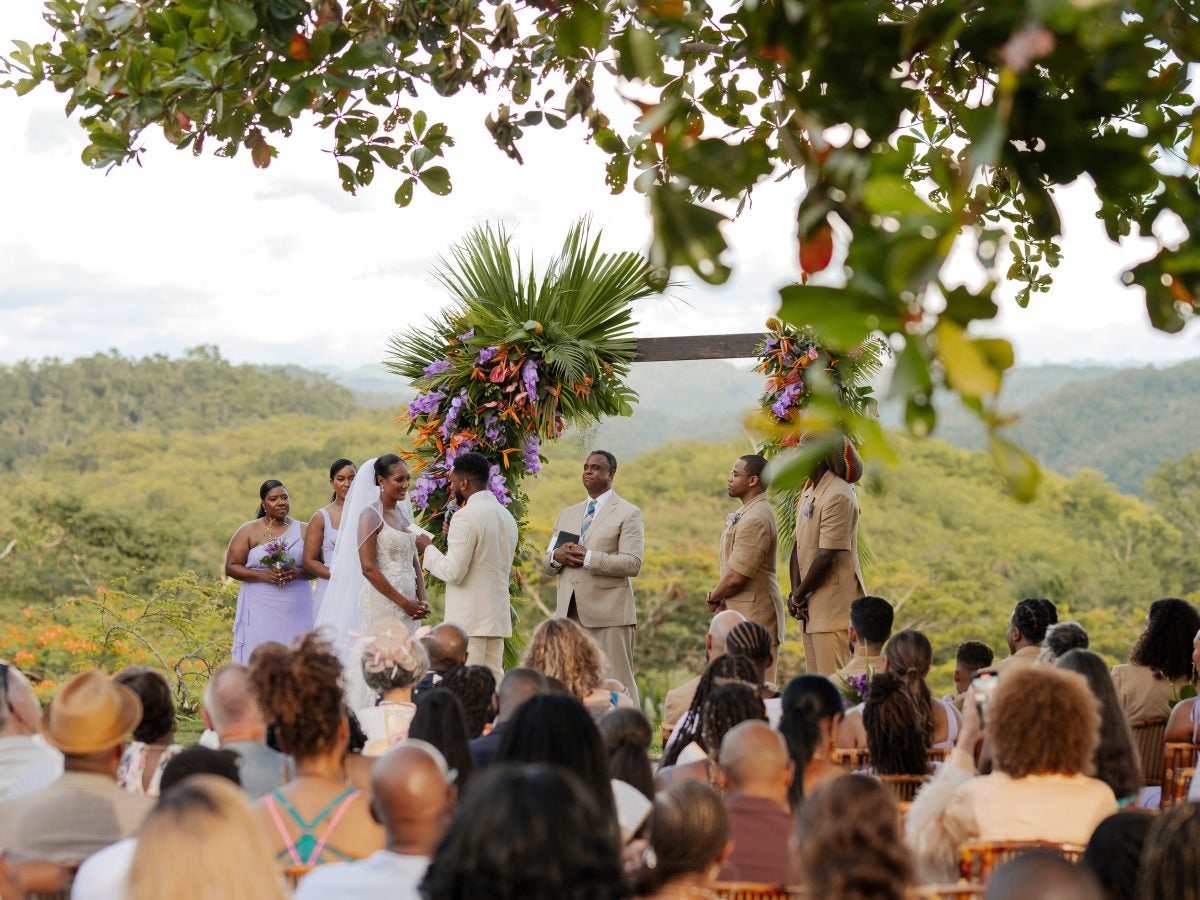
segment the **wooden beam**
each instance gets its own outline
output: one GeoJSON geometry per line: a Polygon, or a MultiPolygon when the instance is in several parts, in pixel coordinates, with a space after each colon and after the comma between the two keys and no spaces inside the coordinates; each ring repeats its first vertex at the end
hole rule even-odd
{"type": "Polygon", "coordinates": [[[762,333],[745,333],[741,334],[720,334],[638,339],[635,362],[657,362],[666,361],[751,358],[757,345],[765,338],[762,333]]]}

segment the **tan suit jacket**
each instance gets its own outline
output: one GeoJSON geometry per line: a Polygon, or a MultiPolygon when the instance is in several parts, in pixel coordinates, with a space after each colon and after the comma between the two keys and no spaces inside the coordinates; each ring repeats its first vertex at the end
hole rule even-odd
{"type": "MultiPolygon", "coordinates": [[[[644,528],[641,510],[613,493],[596,512],[586,537],[581,543],[591,554],[590,566],[554,568],[551,549],[543,556],[543,568],[547,574],[558,577],[556,617],[567,617],[574,596],[579,623],[590,628],[636,625],[635,600],[631,581],[640,571],[644,554],[644,528]]],[[[552,548],[559,532],[580,534],[587,501],[564,509],[556,519],[551,544],[552,548]]]]}
{"type": "Polygon", "coordinates": [[[669,691],[666,696],[664,702],[663,727],[665,735],[670,733],[690,707],[702,676],[697,676],[689,681],[669,691]]]}
{"type": "Polygon", "coordinates": [[[855,654],[848,663],[834,674],[833,679],[836,684],[849,678],[868,674],[868,668],[872,676],[883,672],[883,656],[869,656],[865,646],[860,643],[856,649],[855,654]]]}
{"type": "Polygon", "coordinates": [[[1190,682],[1186,675],[1172,682],[1159,677],[1148,667],[1131,664],[1120,664],[1111,669],[1114,687],[1127,720],[1131,722],[1146,721],[1169,718],[1172,698],[1190,682]]]}
{"type": "Polygon", "coordinates": [[[1034,646],[1023,646],[1009,656],[996,662],[990,667],[980,670],[975,674],[1000,674],[1004,672],[1018,669],[1037,664],[1041,653],[1040,647],[1034,646]]]}
{"type": "Polygon", "coordinates": [[[853,487],[831,471],[827,471],[816,485],[809,483],[802,492],[798,502],[795,542],[801,580],[805,575],[820,550],[840,550],[825,580],[810,596],[808,604],[809,620],[803,625],[806,633],[844,632],[849,626],[849,609],[851,602],[866,594],[858,557],[857,536],[859,510],[853,487]]]}
{"type": "Polygon", "coordinates": [[[426,571],[445,582],[445,621],[460,625],[470,637],[510,637],[512,632],[509,583],[517,541],[517,528],[514,518],[489,490],[481,490],[471,495],[466,504],[451,518],[445,554],[432,545],[425,550],[423,565],[426,571]]]}
{"type": "Polygon", "coordinates": [[[776,564],[778,541],[775,514],[765,495],[759,495],[738,509],[733,522],[723,532],[720,549],[720,574],[723,578],[729,569],[749,579],[740,592],[725,599],[726,607],[741,613],[748,619],[762,624],[779,644],[783,639],[785,622],[783,600],[776,574],[776,564]]]}

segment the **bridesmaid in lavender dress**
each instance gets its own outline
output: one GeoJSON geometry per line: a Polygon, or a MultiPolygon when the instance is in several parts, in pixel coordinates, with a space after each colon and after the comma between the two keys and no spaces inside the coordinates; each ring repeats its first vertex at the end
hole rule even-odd
{"type": "Polygon", "coordinates": [[[310,520],[305,534],[304,545],[303,568],[315,578],[314,603],[314,620],[319,613],[322,600],[328,581],[346,497],[357,471],[353,461],[346,459],[339,459],[330,466],[330,482],[333,494],[330,503],[317,511],[310,520]]]}
{"type": "Polygon", "coordinates": [[[258,644],[273,641],[289,644],[299,635],[312,629],[314,620],[311,575],[301,568],[305,525],[289,517],[290,499],[284,485],[276,480],[267,480],[260,488],[260,505],[257,518],[241,526],[230,541],[225,562],[225,574],[241,582],[234,625],[232,654],[235,662],[245,663],[258,644]],[[279,547],[296,562],[292,565],[268,565],[263,562],[270,552],[269,547],[279,547]]]}

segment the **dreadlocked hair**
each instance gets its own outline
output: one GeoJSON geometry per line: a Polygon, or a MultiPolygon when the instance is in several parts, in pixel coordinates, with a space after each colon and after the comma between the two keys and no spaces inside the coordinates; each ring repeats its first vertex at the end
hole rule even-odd
{"type": "Polygon", "coordinates": [[[339,727],[345,716],[341,683],[342,667],[330,643],[312,631],[303,636],[297,646],[289,647],[279,644],[261,648],[252,660],[250,668],[251,689],[266,718],[273,723],[277,738],[285,752],[297,759],[309,758],[330,751],[337,745],[339,727]]]}
{"type": "Polygon", "coordinates": [[[726,734],[737,725],[748,720],[766,720],[767,716],[764,704],[757,687],[741,683],[730,683],[716,686],[709,696],[702,711],[700,744],[709,756],[715,759],[726,734]]]}
{"type": "Polygon", "coordinates": [[[1016,606],[1012,615],[1012,622],[1019,629],[1026,640],[1033,644],[1041,644],[1049,627],[1058,622],[1056,605],[1047,599],[1037,598],[1022,599],[1016,606]]]}
{"type": "Polygon", "coordinates": [[[1168,897],[1174,900],[1200,900],[1200,805],[1193,803],[1179,803],[1170,807],[1159,816],[1150,830],[1142,853],[1137,900],[1157,900],[1168,897]]]}
{"type": "Polygon", "coordinates": [[[773,643],[770,632],[761,624],[750,619],[736,624],[729,632],[726,638],[726,654],[743,656],[749,659],[758,666],[765,668],[769,663],[773,654],[773,643]]]}
{"type": "Polygon", "coordinates": [[[878,775],[924,775],[929,773],[926,736],[921,726],[920,712],[902,680],[891,673],[880,673],[871,680],[863,710],[863,722],[867,735],[871,764],[878,775]]]}
{"type": "Polygon", "coordinates": [[[1137,641],[1130,655],[1131,663],[1149,668],[1171,681],[1193,674],[1192,650],[1192,639],[1200,629],[1200,614],[1192,604],[1178,598],[1165,598],[1154,601],[1149,608],[1145,629],[1137,641]]]}
{"type": "Polygon", "coordinates": [[[890,674],[897,678],[915,705],[918,715],[917,722],[926,746],[930,745],[936,729],[933,710],[933,698],[925,680],[932,664],[932,647],[927,637],[921,632],[911,629],[905,629],[892,637],[885,647],[884,652],[890,674]]]}
{"type": "Polygon", "coordinates": [[[745,656],[723,655],[709,663],[699,682],[691,705],[680,719],[660,764],[661,769],[675,764],[681,751],[693,742],[701,742],[701,714],[707,698],[716,685],[731,682],[743,682],[757,690],[759,686],[759,672],[753,663],[745,656]]]}
{"type": "Polygon", "coordinates": [[[676,784],[656,797],[647,825],[648,847],[643,857],[643,866],[635,880],[635,896],[645,896],[656,893],[670,880],[679,876],[707,872],[719,858],[729,838],[730,828],[727,811],[720,795],[707,784],[691,781],[676,784]]]}
{"type": "Polygon", "coordinates": [[[829,720],[831,730],[843,711],[841,694],[833,683],[821,674],[799,676],[790,681],[783,692],[779,731],[787,741],[795,772],[789,791],[789,800],[793,808],[797,808],[803,798],[803,775],[805,768],[814,755],[821,737],[821,723],[829,720]]]}

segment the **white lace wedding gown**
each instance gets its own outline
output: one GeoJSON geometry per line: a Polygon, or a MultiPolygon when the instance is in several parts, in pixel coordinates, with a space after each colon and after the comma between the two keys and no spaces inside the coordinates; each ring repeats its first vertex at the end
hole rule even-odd
{"type": "MultiPolygon", "coordinates": [[[[403,596],[415,602],[417,597],[416,576],[416,531],[399,531],[384,521],[376,540],[376,563],[383,577],[403,596]]],[[[402,608],[378,592],[370,582],[364,580],[358,596],[358,611],[360,619],[361,635],[367,636],[376,622],[386,617],[402,620],[411,632],[417,628],[419,623],[406,614],[402,608]]],[[[347,700],[352,710],[375,706],[376,696],[367,686],[362,672],[364,641],[361,636],[353,647],[346,666],[347,700]]]]}

